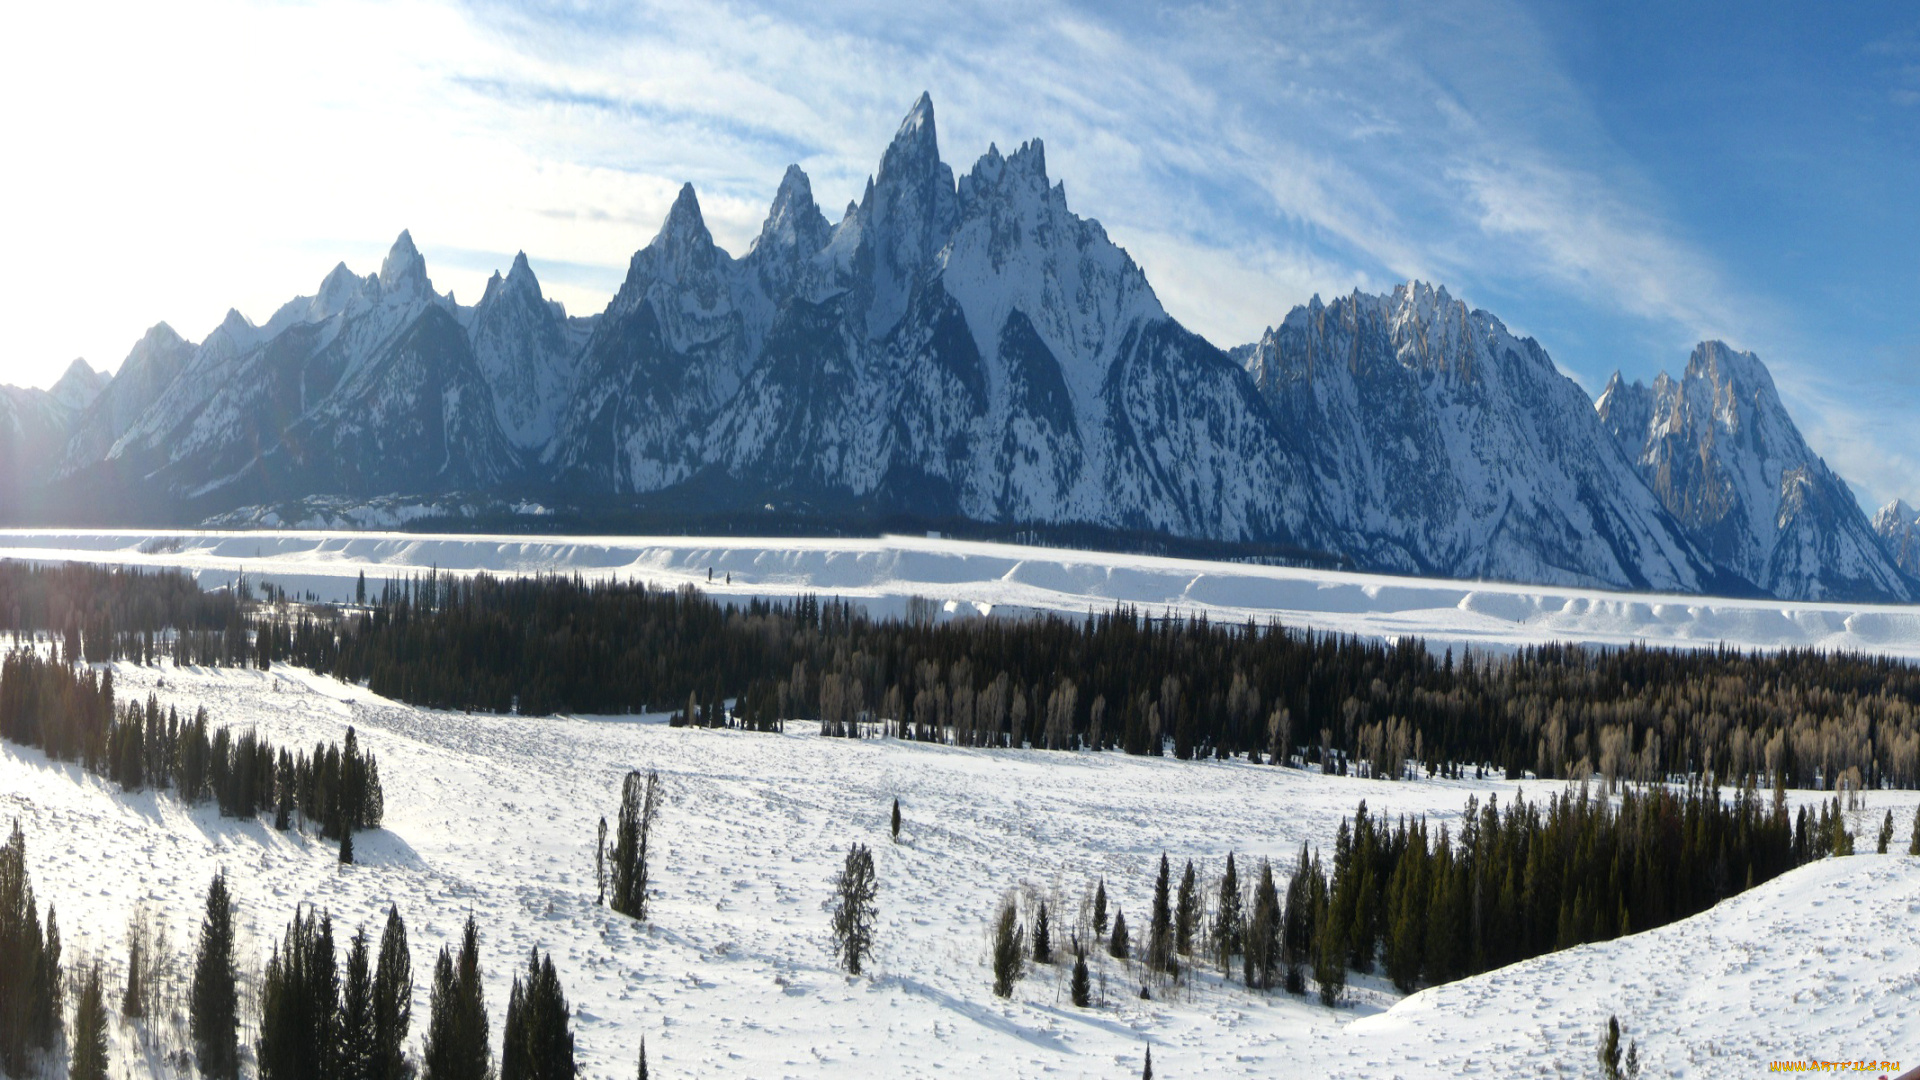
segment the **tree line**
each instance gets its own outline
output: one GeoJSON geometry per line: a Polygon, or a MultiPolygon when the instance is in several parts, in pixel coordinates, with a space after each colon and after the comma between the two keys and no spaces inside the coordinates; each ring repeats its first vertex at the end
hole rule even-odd
{"type": "Polygon", "coordinates": [[[245,583],[205,593],[184,575],[70,566],[47,569],[0,562],[0,612],[16,630],[65,632],[68,656],[95,650],[190,663],[298,663],[419,706],[522,713],[675,711],[684,723],[777,731],[787,719],[818,721],[824,734],[879,734],[968,745],[1103,750],[1249,760],[1393,779],[1446,772],[1650,782],[1709,775],[1819,789],[1920,786],[1920,667],[1890,658],[1809,650],[1753,652],[1541,645],[1506,656],[1436,653],[1412,637],[1389,643],[1268,624],[1157,617],[1129,606],[1083,616],[937,621],[916,608],[909,618],[873,619],[842,602],[807,595],[785,603],[720,604],[689,587],[669,592],[632,581],[426,573],[376,582],[355,605],[300,605],[254,600],[245,583]]]}
{"type": "Polygon", "coordinates": [[[359,749],[356,731],[349,727],[344,744],[317,742],[311,752],[278,748],[250,728],[235,735],[231,728],[212,726],[204,707],[184,721],[173,706],[163,710],[156,695],[116,707],[113,672],[69,665],[17,648],[0,660],[0,738],[44,750],[54,760],[75,761],[126,790],[170,790],[187,803],[216,800],[223,817],[248,817],[272,813],[278,829],[292,828],[294,815],[343,845],[343,860],[350,861],[352,832],[379,827],[385,811],[377,758],[359,749]]]}

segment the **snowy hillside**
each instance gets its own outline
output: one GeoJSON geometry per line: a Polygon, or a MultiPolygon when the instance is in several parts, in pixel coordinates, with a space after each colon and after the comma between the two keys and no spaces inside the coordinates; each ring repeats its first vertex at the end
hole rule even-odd
{"type": "Polygon", "coordinates": [[[243,574],[328,600],[350,599],[359,574],[374,580],[428,571],[614,576],[670,586],[693,583],[725,600],[815,593],[857,601],[877,615],[901,614],[912,596],[938,601],[951,616],[1046,611],[1080,614],[1121,604],[1236,623],[1251,619],[1387,639],[1414,634],[1439,646],[1463,645],[1500,650],[1558,640],[1611,645],[1728,646],[1745,649],[1812,648],[1856,651],[1920,659],[1920,611],[1910,606],[1722,599],[1360,574],[924,538],[822,539],[512,536],[324,531],[173,532],[0,530],[0,557],[182,568],[212,588],[243,574]]]}
{"type": "MultiPolygon", "coordinates": [[[[510,978],[531,947],[551,951],[570,1001],[584,1076],[627,1077],[642,1036],[657,1075],[679,1077],[1134,1076],[1149,1045],[1160,1077],[1587,1075],[1599,1026],[1618,1013],[1651,1075],[1713,1077],[1759,1073],[1772,1058],[1909,1057],[1920,997],[1920,948],[1909,929],[1920,904],[1920,859],[1865,855],[1813,864],[1682,924],[1517,965],[1400,1000],[1366,980],[1337,1011],[1282,994],[1255,995],[1207,976],[1167,1000],[1140,1000],[1134,973],[1105,958],[1095,963],[1099,1007],[1080,1011],[1067,1001],[1064,967],[1034,970],[1006,1002],[991,997],[984,928],[1008,890],[1049,897],[1066,924],[1097,875],[1131,920],[1144,917],[1160,852],[1216,875],[1227,853],[1288,860],[1303,840],[1327,849],[1338,821],[1364,797],[1374,813],[1454,821],[1469,794],[1545,798],[1553,785],[1434,781],[1391,784],[1244,764],[1003,750],[670,728],[656,718],[530,720],[417,711],[305,672],[117,667],[121,694],[208,706],[216,723],[250,725],[283,745],[339,738],[349,723],[382,763],[387,827],[359,837],[357,866],[341,867],[330,846],[146,793],[128,795],[14,745],[0,746],[0,818],[20,818],[38,896],[57,907],[69,954],[102,958],[117,986],[127,913],[143,903],[183,948],[215,868],[225,868],[238,903],[243,967],[255,971],[299,902],[329,910],[342,937],[397,904],[408,922],[416,981],[414,1039],[427,1016],[425,970],[471,910],[477,918],[496,1042],[510,978]],[[629,767],[657,767],[666,785],[652,925],[640,926],[593,904],[594,822],[614,809],[619,778],[629,767]],[[852,980],[837,972],[826,941],[829,880],[850,842],[870,843],[878,861],[880,918],[870,975],[852,980]],[[887,839],[887,810],[898,796],[906,819],[899,843],[887,839]]],[[[1876,792],[1852,823],[1862,835],[1891,806],[1903,850],[1915,795],[1876,792]]],[[[150,1072],[181,1037],[164,1022],[134,1072],[150,1072]]],[[[138,1032],[116,1026],[117,1076],[131,1065],[138,1032]]]]}

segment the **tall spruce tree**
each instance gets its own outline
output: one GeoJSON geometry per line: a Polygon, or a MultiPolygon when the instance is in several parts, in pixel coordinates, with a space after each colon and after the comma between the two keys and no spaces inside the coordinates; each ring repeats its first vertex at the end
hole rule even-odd
{"type": "Polygon", "coordinates": [[[1270,989],[1276,984],[1281,966],[1282,911],[1270,863],[1262,858],[1245,935],[1243,971],[1246,985],[1251,989],[1270,989]]]}
{"type": "Polygon", "coordinates": [[[1076,941],[1074,950],[1075,954],[1075,962],[1072,973],[1070,987],[1071,1000],[1076,1007],[1086,1008],[1091,1004],[1091,988],[1085,948],[1076,941]]]}
{"type": "Polygon", "coordinates": [[[1093,933],[1098,937],[1105,937],[1108,931],[1109,919],[1108,900],[1103,876],[1097,882],[1092,902],[1093,933]]]}
{"type": "Polygon", "coordinates": [[[649,1066],[644,1037],[641,1037],[638,1058],[637,1080],[650,1080],[649,1066]]]}
{"type": "Polygon", "coordinates": [[[1212,947],[1213,958],[1224,973],[1231,973],[1234,958],[1242,952],[1243,923],[1240,888],[1234,854],[1229,852],[1218,892],[1212,947]]]}
{"type": "Polygon", "coordinates": [[[1345,991],[1347,946],[1344,926],[1331,917],[1330,891],[1317,861],[1310,871],[1310,883],[1312,888],[1315,931],[1314,952],[1314,974],[1319,998],[1324,1005],[1331,1007],[1338,1003],[1345,991]]]}
{"type": "Polygon", "coordinates": [[[1046,900],[1042,898],[1039,903],[1032,930],[1032,958],[1037,965],[1051,965],[1053,961],[1052,941],[1049,911],[1046,900]]]}
{"type": "Polygon", "coordinates": [[[1124,910],[1116,909],[1108,947],[1109,955],[1116,959],[1125,961],[1131,958],[1131,940],[1124,916],[1124,910]]]}
{"type": "Polygon", "coordinates": [[[550,955],[543,960],[536,949],[531,949],[524,983],[520,976],[514,978],[504,1023],[499,1080],[571,1080],[575,1076],[574,1039],[569,1022],[569,1009],[550,955]]]}
{"type": "Polygon", "coordinates": [[[1888,809],[1885,814],[1877,842],[1877,853],[1883,855],[1889,853],[1894,831],[1894,823],[1891,809],[1888,809]]]}
{"type": "Polygon", "coordinates": [[[232,906],[223,871],[214,875],[209,888],[197,952],[189,1005],[190,1032],[201,1074],[211,1080],[237,1080],[239,1063],[238,1024],[238,997],[233,952],[232,906]]]}
{"type": "Polygon", "coordinates": [[[1174,915],[1174,948],[1179,955],[1192,956],[1195,935],[1199,920],[1199,901],[1195,868],[1190,858],[1186,862],[1179,889],[1174,915]]]}
{"type": "Polygon", "coordinates": [[[74,1026],[68,1080],[106,1080],[108,1072],[107,1012],[99,967],[97,963],[88,967],[78,998],[74,1026]]]}
{"type": "Polygon", "coordinates": [[[1312,891],[1309,876],[1311,868],[1306,844],[1303,840],[1292,878],[1289,882],[1282,920],[1281,951],[1285,989],[1292,994],[1304,993],[1304,967],[1312,958],[1312,891]]]}
{"type": "Polygon", "coordinates": [[[372,1013],[375,1049],[370,1075],[373,1080],[410,1080],[414,1070],[403,1052],[410,1026],[413,985],[410,953],[405,926],[396,905],[391,905],[382,935],[372,985],[372,1013]]]}
{"type": "Polygon", "coordinates": [[[341,1041],[340,1060],[342,1080],[372,1080],[377,1074],[377,1062],[380,1051],[375,1012],[373,976],[368,935],[364,926],[356,931],[349,948],[346,975],[341,987],[339,1028],[341,1041]]]}
{"type": "Polygon", "coordinates": [[[17,819],[5,848],[0,848],[0,1071],[24,1076],[34,1052],[51,1048],[57,1036],[60,1022],[59,949],[57,926],[50,907],[44,933],[26,864],[24,834],[17,819]]]}
{"type": "Polygon", "coordinates": [[[1170,867],[1167,855],[1163,852],[1156,879],[1147,945],[1147,962],[1150,970],[1163,973],[1172,972],[1174,965],[1174,941],[1170,867]]]}
{"type": "Polygon", "coordinates": [[[471,913],[466,923],[457,960],[444,946],[436,962],[429,1003],[429,1023],[422,1055],[422,1080],[488,1080],[491,1066],[490,1025],[482,993],[476,925],[471,913]]]}
{"type": "Polygon", "coordinates": [[[262,980],[260,1034],[256,1050],[261,1080],[338,1080],[343,1074],[345,1042],[340,990],[330,915],[297,910],[281,942],[276,945],[262,980]]]}

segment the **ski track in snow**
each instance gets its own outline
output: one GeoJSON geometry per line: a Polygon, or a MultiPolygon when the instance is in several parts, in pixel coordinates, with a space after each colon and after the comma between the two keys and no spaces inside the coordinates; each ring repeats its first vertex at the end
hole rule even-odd
{"type": "MultiPolygon", "coordinates": [[[[224,866],[239,907],[243,969],[257,970],[300,901],[330,910],[341,949],[359,925],[377,934],[386,903],[397,901],[408,924],[415,971],[414,1046],[425,1027],[432,956],[477,911],[496,1049],[509,985],[532,947],[551,951],[571,1005],[583,1076],[628,1077],[642,1035],[657,1075],[680,1077],[1135,1076],[1148,1043],[1160,1076],[1412,1076],[1589,1074],[1599,1027],[1618,1012],[1650,1075],[1717,1077],[1761,1072],[1772,1058],[1902,1058],[1920,1027],[1920,859],[1864,855],[1811,865],[1681,924],[1528,962],[1399,1000],[1382,979],[1355,977],[1345,1008],[1225,986],[1209,971],[1167,1000],[1139,1000],[1137,971],[1095,954],[1096,1009],[1070,1006],[1065,965],[1032,971],[1009,1002],[991,997],[985,928],[1009,889],[1049,897],[1060,953],[1096,875],[1143,934],[1158,855],[1194,859],[1206,882],[1236,850],[1245,882],[1263,856],[1286,868],[1303,840],[1329,851],[1337,824],[1364,797],[1373,813],[1455,824],[1469,794],[1545,800],[1560,784],[1487,781],[1389,783],[1249,765],[819,738],[804,724],[783,735],[673,729],[656,717],[516,718],[418,710],[309,672],[117,667],[119,694],[208,709],[217,724],[251,724],[280,746],[342,738],[349,722],[381,761],[386,827],[356,837],[357,866],[339,866],[333,845],[147,792],[128,794],[30,750],[0,743],[0,816],[21,818],[40,903],[56,903],[68,953],[102,957],[117,994],[127,913],[143,899],[182,949],[193,941],[209,875],[224,866]],[[641,925],[595,905],[592,851],[597,817],[613,813],[626,768],[657,767],[667,796],[657,828],[651,922],[641,925]],[[827,937],[830,882],[852,841],[870,844],[878,866],[880,916],[868,975],[850,980],[835,968],[827,937]],[[895,795],[906,819],[898,844],[886,832],[895,795]]],[[[1888,807],[1904,852],[1915,793],[1873,792],[1851,821],[1865,851],[1888,807]]],[[[156,1069],[116,1021],[117,1075],[156,1069]]]]}
{"type": "Polygon", "coordinates": [[[899,615],[913,596],[939,600],[948,616],[1049,612],[1084,614],[1126,602],[1153,614],[1201,615],[1230,622],[1278,620],[1291,626],[1390,639],[1414,634],[1437,644],[1503,651],[1551,641],[1756,649],[1803,648],[1856,651],[1920,659],[1920,606],[1745,600],[1389,576],[911,537],[868,539],[779,539],[523,536],[305,531],[162,531],[0,530],[0,557],[180,568],[212,587],[243,574],[326,599],[351,599],[359,572],[373,581],[436,569],[456,573],[525,574],[559,572],[593,578],[640,579],[666,587],[694,584],[723,601],[761,597],[788,599],[807,591],[856,601],[877,615],[899,615]]]}

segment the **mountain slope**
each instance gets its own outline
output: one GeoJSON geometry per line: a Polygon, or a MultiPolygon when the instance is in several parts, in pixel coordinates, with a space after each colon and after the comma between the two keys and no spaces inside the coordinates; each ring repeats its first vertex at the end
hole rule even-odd
{"type": "Polygon", "coordinates": [[[1322,504],[1361,565],[1419,573],[1681,591],[1740,591],[1687,541],[1598,423],[1585,396],[1532,339],[1515,339],[1498,320],[1422,283],[1410,283],[1383,297],[1360,294],[1294,309],[1282,324],[1241,356],[1282,427],[1292,432],[1317,484],[1322,504]]]}
{"type": "Polygon", "coordinates": [[[1780,598],[1914,600],[1917,586],[1890,559],[1846,485],[1808,447],[1781,402],[1768,371],[1758,358],[1715,341],[1697,345],[1680,380],[1662,374],[1651,387],[1626,383],[1616,374],[1595,405],[1599,418],[1634,462],[1655,494],[1710,558],[1780,598]]]}
{"type": "Polygon", "coordinates": [[[1898,567],[1910,575],[1920,576],[1920,514],[1903,501],[1896,500],[1882,507],[1872,521],[1873,528],[1888,555],[1898,567]]]}

